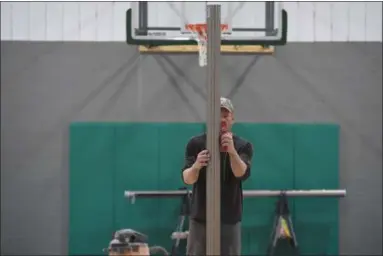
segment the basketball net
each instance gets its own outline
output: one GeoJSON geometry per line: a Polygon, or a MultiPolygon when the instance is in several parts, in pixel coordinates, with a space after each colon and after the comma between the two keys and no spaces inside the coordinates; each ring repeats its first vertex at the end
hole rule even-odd
{"type": "Polygon", "coordinates": [[[195,40],[196,40],[198,44],[199,54],[199,64],[202,68],[203,67],[207,65],[207,36],[206,31],[202,31],[199,33],[195,33],[195,40]]]}
{"type": "MultiPolygon", "coordinates": [[[[193,36],[193,39],[197,41],[199,53],[199,64],[202,68],[203,67],[207,65],[207,39],[208,41],[206,30],[207,32],[207,24],[202,23],[204,24],[188,24],[186,25],[186,29],[192,32],[193,36]]],[[[221,33],[228,29],[228,25],[226,24],[221,24],[221,33]]]]}

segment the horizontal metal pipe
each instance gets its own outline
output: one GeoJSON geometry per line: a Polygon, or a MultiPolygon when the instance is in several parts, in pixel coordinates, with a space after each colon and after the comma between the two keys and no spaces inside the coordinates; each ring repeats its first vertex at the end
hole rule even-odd
{"type": "Polygon", "coordinates": [[[342,197],[346,196],[346,190],[326,190],[322,189],[324,190],[285,190],[287,191],[279,190],[252,190],[244,191],[244,196],[247,197],[264,197],[277,196],[282,195],[280,194],[285,192],[286,196],[299,197],[342,197]]]}
{"type": "MultiPolygon", "coordinates": [[[[281,193],[285,193],[286,196],[295,197],[342,197],[346,196],[346,190],[328,190],[325,189],[321,190],[245,190],[243,193],[244,197],[273,197],[281,195],[281,193]]],[[[191,193],[191,191],[183,190],[177,190],[173,191],[169,190],[167,191],[125,191],[124,196],[132,199],[140,197],[140,198],[163,197],[169,198],[170,197],[178,197],[186,195],[187,193],[191,193]]]]}

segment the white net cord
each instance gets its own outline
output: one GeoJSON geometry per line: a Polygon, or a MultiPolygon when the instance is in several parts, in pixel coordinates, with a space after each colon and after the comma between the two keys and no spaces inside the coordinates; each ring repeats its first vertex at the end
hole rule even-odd
{"type": "Polygon", "coordinates": [[[207,65],[207,40],[205,38],[201,37],[197,37],[197,41],[199,50],[199,64],[202,68],[203,67],[207,65]]]}
{"type": "Polygon", "coordinates": [[[199,66],[202,67],[206,66],[207,64],[207,38],[206,33],[203,33],[202,35],[197,32],[193,31],[193,35],[194,35],[193,39],[197,41],[199,53],[199,66]]]}

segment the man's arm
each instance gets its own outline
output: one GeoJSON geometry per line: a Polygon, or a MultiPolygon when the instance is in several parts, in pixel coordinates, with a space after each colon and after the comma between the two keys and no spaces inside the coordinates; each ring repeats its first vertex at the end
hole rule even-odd
{"type": "Polygon", "coordinates": [[[192,185],[198,180],[200,169],[199,169],[194,166],[193,166],[189,168],[188,168],[183,171],[183,179],[186,184],[191,185],[192,185]]]}
{"type": "Polygon", "coordinates": [[[251,161],[253,154],[253,150],[252,145],[248,142],[242,147],[238,151],[235,151],[229,154],[230,160],[231,168],[235,177],[242,180],[246,180],[250,175],[251,165],[251,161]]]}
{"type": "Polygon", "coordinates": [[[188,143],[186,147],[185,158],[185,164],[183,169],[182,170],[182,178],[184,182],[185,183],[189,185],[193,184],[198,180],[199,174],[200,169],[195,166],[194,164],[196,161],[196,154],[195,143],[192,138],[188,143]]]}

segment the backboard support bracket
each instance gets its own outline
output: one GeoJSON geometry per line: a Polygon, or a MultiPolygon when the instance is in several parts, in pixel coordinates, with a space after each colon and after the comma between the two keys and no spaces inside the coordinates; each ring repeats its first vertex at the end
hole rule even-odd
{"type": "Polygon", "coordinates": [[[144,1],[139,1],[141,2],[138,2],[139,7],[138,9],[139,13],[138,18],[139,18],[138,23],[139,28],[137,30],[136,28],[135,34],[137,35],[146,36],[148,33],[148,2],[144,1]]]}

